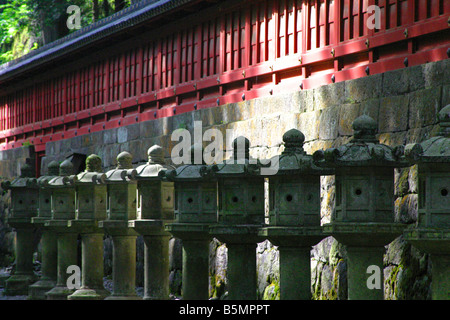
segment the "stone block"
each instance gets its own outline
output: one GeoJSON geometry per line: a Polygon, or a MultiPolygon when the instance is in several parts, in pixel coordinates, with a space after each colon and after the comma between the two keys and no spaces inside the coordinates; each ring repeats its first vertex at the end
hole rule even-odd
{"type": "Polygon", "coordinates": [[[395,146],[405,144],[407,133],[403,131],[401,132],[390,132],[382,133],[378,135],[378,139],[380,143],[385,144],[389,146],[395,146]]]}
{"type": "Polygon", "coordinates": [[[376,98],[372,99],[366,100],[360,103],[360,115],[364,114],[369,116],[378,122],[380,104],[380,100],[379,98],[376,98]]]}
{"type": "Polygon", "coordinates": [[[301,131],[305,136],[305,142],[318,139],[319,137],[319,122],[321,111],[309,111],[298,114],[298,127],[297,129],[301,131]]]}
{"type": "Polygon", "coordinates": [[[160,124],[160,119],[155,119],[157,120],[152,120],[144,121],[139,123],[140,129],[140,137],[143,138],[149,138],[157,136],[162,135],[162,128],[160,124]]]}
{"type": "Polygon", "coordinates": [[[435,87],[440,86],[444,84],[448,84],[449,80],[444,77],[449,76],[449,72],[445,68],[450,68],[450,64],[446,60],[440,61],[427,63],[422,65],[423,70],[424,82],[425,88],[435,87]]]}
{"type": "Polygon", "coordinates": [[[407,194],[409,190],[409,168],[396,168],[394,171],[394,195],[398,197],[401,197],[407,194]]]}
{"type": "Polygon", "coordinates": [[[111,129],[103,131],[103,143],[106,144],[113,144],[117,143],[117,129],[111,129]]]}
{"type": "Polygon", "coordinates": [[[83,136],[76,136],[74,137],[69,139],[70,141],[70,147],[72,151],[79,150],[81,148],[82,144],[82,142],[83,136]]]}
{"type": "Polygon", "coordinates": [[[92,145],[96,146],[98,145],[102,145],[103,143],[103,131],[96,131],[91,133],[91,139],[92,145]]]}
{"type": "Polygon", "coordinates": [[[314,110],[319,110],[324,109],[331,106],[340,104],[345,103],[346,97],[345,86],[345,82],[339,82],[332,84],[326,85],[313,89],[314,93],[313,92],[314,98],[314,110]]]}
{"type": "Polygon", "coordinates": [[[140,130],[139,125],[137,122],[136,124],[126,125],[128,126],[119,127],[117,130],[117,142],[119,143],[123,143],[129,141],[134,140],[139,138],[140,130]]]}
{"type": "Polygon", "coordinates": [[[118,144],[108,144],[110,145],[105,145],[103,149],[103,165],[106,169],[106,167],[116,166],[117,162],[116,159],[118,155],[120,152],[120,145],[118,144]]]}
{"type": "Polygon", "coordinates": [[[409,108],[408,112],[409,124],[409,128],[417,128],[422,127],[436,123],[436,115],[440,108],[441,94],[441,87],[435,87],[433,88],[425,89],[416,91],[409,94],[409,108]]]}
{"type": "Polygon", "coordinates": [[[310,89],[306,90],[303,90],[298,92],[300,103],[300,112],[309,112],[314,110],[314,89],[310,89]]]}
{"type": "Polygon", "coordinates": [[[88,147],[92,145],[93,144],[92,135],[90,134],[85,134],[81,136],[80,135],[81,143],[81,148],[86,147],[88,147]]]}
{"type": "Polygon", "coordinates": [[[379,133],[403,131],[407,129],[408,125],[408,119],[406,115],[408,114],[409,96],[407,95],[402,95],[398,96],[394,96],[382,98],[380,102],[380,109],[379,114],[378,125],[379,133]]]}
{"type": "Polygon", "coordinates": [[[421,65],[416,65],[418,66],[414,66],[406,68],[406,72],[408,84],[408,91],[411,92],[425,88],[426,85],[423,70],[423,66],[421,65]]]}
{"type": "MultiPolygon", "coordinates": [[[[189,112],[187,112],[171,117],[171,126],[172,130],[171,130],[170,134],[172,134],[173,130],[180,129],[186,129],[192,132],[194,125],[193,115],[189,112]]],[[[210,109],[214,109],[216,108],[212,108],[210,109]]]]}
{"type": "Polygon", "coordinates": [[[406,71],[410,68],[400,69],[384,72],[382,80],[382,96],[393,96],[403,94],[409,92],[409,73],[406,71]]]}
{"type": "Polygon", "coordinates": [[[339,106],[332,106],[322,110],[319,120],[319,139],[325,139],[325,140],[337,138],[338,133],[339,117],[340,110],[339,106]]]}
{"type": "Polygon", "coordinates": [[[408,194],[398,198],[395,201],[394,217],[396,222],[407,223],[413,223],[417,221],[418,213],[418,194],[408,194]]]}
{"type": "Polygon", "coordinates": [[[376,98],[380,96],[382,91],[382,74],[377,74],[366,77],[345,81],[345,101],[348,103],[354,103],[359,102],[370,99],[376,98]]]}
{"type": "Polygon", "coordinates": [[[405,141],[407,143],[417,143],[421,142],[430,138],[438,133],[439,129],[439,125],[432,125],[426,127],[409,129],[406,134],[405,141]]]}
{"type": "Polygon", "coordinates": [[[360,105],[358,104],[345,104],[340,106],[339,118],[338,131],[339,135],[343,136],[348,135],[353,135],[353,130],[352,126],[353,122],[360,114],[360,105]]]}

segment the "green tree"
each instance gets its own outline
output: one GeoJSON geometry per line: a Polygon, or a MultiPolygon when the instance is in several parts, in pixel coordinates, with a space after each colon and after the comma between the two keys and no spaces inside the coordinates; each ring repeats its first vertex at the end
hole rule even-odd
{"type": "Polygon", "coordinates": [[[66,23],[68,17],[66,10],[69,5],[76,5],[80,7],[81,11],[81,26],[85,27],[92,23],[108,16],[130,5],[130,0],[0,0],[0,64],[17,58],[36,48],[54,41],[76,30],[68,30],[66,23]]]}

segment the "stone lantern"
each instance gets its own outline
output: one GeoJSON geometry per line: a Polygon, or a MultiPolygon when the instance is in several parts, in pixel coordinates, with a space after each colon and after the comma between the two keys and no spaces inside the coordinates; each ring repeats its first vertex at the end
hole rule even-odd
{"type": "Polygon", "coordinates": [[[440,125],[440,132],[435,136],[419,144],[413,144],[407,145],[405,152],[408,159],[418,165],[418,177],[419,181],[418,190],[419,195],[418,202],[418,219],[416,227],[406,229],[404,235],[406,240],[423,252],[431,254],[432,268],[432,300],[450,300],[450,182],[450,105],[448,105],[439,112],[437,117],[440,125]]]}
{"type": "Polygon", "coordinates": [[[158,174],[174,167],[165,164],[164,155],[164,151],[159,145],[154,145],[148,149],[148,163],[147,163],[136,168],[137,173],[135,177],[137,181],[137,215],[136,220],[129,221],[129,226],[142,235],[145,244],[144,253],[144,300],[169,299],[169,242],[171,235],[164,228],[164,223],[174,219],[174,188],[172,182],[165,181],[161,181],[158,174]]]}
{"type": "Polygon", "coordinates": [[[99,227],[104,228],[105,232],[112,237],[113,245],[113,293],[105,299],[114,300],[141,299],[136,294],[135,288],[136,276],[136,239],[138,235],[134,229],[128,226],[129,220],[136,220],[136,203],[137,183],[135,179],[136,171],[132,166],[132,155],[124,150],[117,157],[117,167],[107,172],[105,180],[107,188],[107,219],[99,222],[99,227]]]}
{"type": "Polygon", "coordinates": [[[212,238],[209,232],[209,226],[217,223],[217,199],[216,180],[209,175],[205,175],[206,164],[194,164],[194,154],[197,152],[203,154],[202,144],[195,144],[190,148],[191,158],[191,164],[182,165],[175,170],[168,170],[159,175],[164,180],[173,181],[175,185],[175,222],[166,225],[166,230],[170,232],[173,236],[182,240],[183,250],[182,257],[182,287],[183,299],[188,300],[207,300],[209,297],[209,245],[212,238]]]}
{"type": "Polygon", "coordinates": [[[16,178],[12,182],[6,181],[2,184],[2,188],[11,191],[11,216],[7,218],[7,223],[16,230],[15,252],[16,258],[16,269],[13,275],[6,280],[5,287],[5,295],[28,295],[28,288],[37,278],[33,270],[33,257],[34,249],[33,245],[35,234],[35,228],[31,222],[32,217],[37,216],[37,211],[39,199],[39,192],[36,178],[34,178],[32,165],[25,163],[21,169],[20,177],[16,178]]]}
{"type": "Polygon", "coordinates": [[[82,256],[81,266],[82,278],[81,287],[68,297],[69,300],[101,300],[108,296],[109,292],[103,288],[103,230],[98,227],[98,221],[106,219],[106,186],[103,182],[105,181],[105,175],[101,173],[102,167],[102,162],[100,157],[94,154],[92,154],[86,158],[86,170],[78,175],[70,176],[69,179],[76,189],[75,198],[75,219],[68,221],[68,227],[81,236],[82,256]]]}
{"type": "Polygon", "coordinates": [[[265,218],[264,207],[264,177],[260,175],[261,164],[256,160],[249,157],[249,140],[244,137],[238,137],[233,142],[233,159],[227,159],[225,163],[209,166],[208,170],[218,179],[218,224],[210,226],[210,234],[222,242],[226,243],[228,251],[228,265],[227,270],[229,299],[235,299],[240,300],[247,299],[251,300],[256,299],[256,246],[258,242],[262,242],[266,238],[258,236],[258,230],[264,223],[265,218]]]}
{"type": "Polygon", "coordinates": [[[67,268],[72,265],[77,265],[77,245],[78,234],[72,229],[68,228],[68,221],[74,219],[75,215],[75,188],[68,177],[74,173],[73,164],[67,159],[60,164],[59,175],[55,177],[48,182],[48,188],[51,189],[51,206],[52,218],[46,221],[44,225],[51,231],[57,233],[57,282],[55,287],[46,293],[47,300],[66,300],[68,295],[72,294],[74,290],[67,287],[67,281],[68,277],[67,268]]]}
{"type": "Polygon", "coordinates": [[[323,226],[323,231],[346,246],[348,255],[348,299],[383,299],[384,294],[383,285],[383,255],[385,250],[384,246],[388,244],[403,232],[405,225],[394,223],[394,168],[409,166],[403,157],[404,145],[393,148],[378,142],[376,138],[377,122],[365,114],[353,121],[354,136],[350,143],[334,148],[316,151],[313,156],[316,164],[322,167],[335,168],[336,197],[335,210],[331,218],[331,222],[323,226]]]}
{"type": "Polygon", "coordinates": [[[59,175],[59,165],[57,161],[53,161],[48,164],[48,174],[42,176],[37,179],[37,183],[39,187],[39,204],[37,216],[32,218],[33,225],[40,229],[42,233],[41,240],[41,252],[42,257],[41,268],[41,275],[40,280],[29,286],[29,298],[32,300],[45,300],[46,298],[45,293],[56,286],[57,262],[57,235],[47,227],[45,227],[45,222],[51,219],[51,190],[48,186],[49,181],[59,175]]]}
{"type": "Polygon", "coordinates": [[[259,234],[269,239],[273,244],[277,246],[280,254],[280,299],[285,300],[311,299],[311,284],[310,255],[311,247],[321,241],[324,237],[320,223],[320,176],[333,174],[333,170],[320,168],[314,165],[312,157],[303,150],[304,134],[298,130],[292,129],[283,134],[283,140],[285,148],[282,154],[271,159],[271,163],[277,163],[278,170],[276,174],[268,176],[269,180],[269,226],[260,229],[259,234]]]}

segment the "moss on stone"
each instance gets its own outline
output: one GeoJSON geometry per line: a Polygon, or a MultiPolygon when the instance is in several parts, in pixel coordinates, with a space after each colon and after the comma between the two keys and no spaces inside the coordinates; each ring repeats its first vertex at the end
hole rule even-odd
{"type": "Polygon", "coordinates": [[[276,280],[275,280],[267,286],[264,291],[263,298],[263,300],[280,300],[280,293],[279,282],[276,280]]]}

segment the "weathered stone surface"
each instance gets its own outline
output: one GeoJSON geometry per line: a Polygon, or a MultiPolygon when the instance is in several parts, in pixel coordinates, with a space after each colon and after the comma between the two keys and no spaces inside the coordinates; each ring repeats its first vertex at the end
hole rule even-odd
{"type": "Polygon", "coordinates": [[[409,167],[405,168],[394,169],[394,195],[398,197],[401,197],[407,194],[409,190],[409,167]]]}
{"type": "Polygon", "coordinates": [[[117,129],[111,129],[103,131],[103,143],[106,144],[112,144],[117,143],[117,129]]]}
{"type": "Polygon", "coordinates": [[[314,93],[314,110],[319,110],[327,108],[335,105],[339,105],[345,103],[346,97],[345,91],[347,87],[345,87],[347,82],[339,82],[336,83],[318,87],[313,89],[314,93]]]}
{"type": "Polygon", "coordinates": [[[312,89],[307,89],[309,90],[305,90],[299,91],[300,107],[300,112],[310,112],[314,110],[314,90],[312,89]]]}
{"type": "Polygon", "coordinates": [[[437,125],[430,125],[432,126],[428,126],[419,128],[414,128],[407,131],[405,137],[406,143],[418,143],[428,139],[436,135],[439,131],[439,126],[437,125]]]}
{"type": "Polygon", "coordinates": [[[344,104],[340,106],[339,119],[338,131],[339,135],[353,135],[353,131],[352,124],[355,119],[360,115],[360,105],[358,104],[344,104]]]}
{"type": "Polygon", "coordinates": [[[403,94],[409,92],[409,73],[404,69],[396,69],[398,70],[389,71],[384,73],[382,83],[383,84],[382,88],[383,88],[382,92],[383,96],[393,96],[403,94]]]}
{"type": "Polygon", "coordinates": [[[418,198],[417,194],[407,194],[406,196],[400,197],[395,200],[395,208],[394,212],[395,216],[395,221],[403,223],[413,223],[417,221],[418,213],[418,198]]]}
{"type": "Polygon", "coordinates": [[[403,131],[407,129],[408,125],[408,119],[406,115],[408,114],[408,105],[409,97],[405,95],[400,96],[394,96],[382,98],[380,103],[379,120],[378,118],[379,129],[379,133],[403,131]]]}
{"type": "Polygon", "coordinates": [[[359,102],[370,99],[379,97],[381,95],[382,87],[382,74],[375,74],[367,77],[345,81],[345,101],[348,103],[352,103],[359,102]]]}
{"type": "Polygon", "coordinates": [[[369,116],[373,119],[378,122],[380,104],[380,100],[379,98],[375,98],[373,99],[365,100],[360,103],[360,115],[364,114],[369,116]]]}
{"type": "Polygon", "coordinates": [[[279,279],[279,253],[277,249],[267,240],[263,242],[258,244],[257,249],[257,287],[258,295],[261,299],[264,295],[266,287],[270,286],[273,283],[278,283],[279,279]]]}
{"type": "Polygon", "coordinates": [[[433,62],[422,65],[424,80],[424,84],[426,88],[432,87],[436,87],[444,84],[448,84],[449,80],[445,78],[449,75],[447,68],[450,66],[446,58],[445,60],[437,62],[433,62]]]}
{"type": "Polygon", "coordinates": [[[340,110],[339,106],[334,106],[323,109],[319,119],[319,138],[327,140],[329,139],[333,139],[337,138],[338,133],[339,115],[340,110]]]}
{"type": "Polygon", "coordinates": [[[308,111],[310,112],[305,112],[298,114],[298,125],[297,129],[301,131],[305,136],[305,142],[318,139],[319,137],[320,111],[308,111]]]}
{"type": "Polygon", "coordinates": [[[439,110],[439,106],[441,99],[440,95],[441,93],[441,87],[432,87],[434,88],[420,90],[410,93],[409,98],[409,108],[408,112],[409,124],[409,128],[418,128],[437,123],[436,122],[436,115],[439,110]]]}
{"type": "Polygon", "coordinates": [[[425,80],[423,71],[423,67],[422,65],[418,65],[416,66],[412,66],[405,69],[407,77],[406,81],[408,81],[409,88],[408,91],[411,92],[417,90],[422,89],[426,86],[425,84],[425,80]]]}
{"type": "Polygon", "coordinates": [[[122,143],[133,140],[139,138],[139,131],[140,131],[138,122],[137,124],[132,124],[127,126],[119,127],[117,130],[117,141],[118,143],[122,143]]]}
{"type": "Polygon", "coordinates": [[[155,119],[157,120],[152,120],[144,121],[139,123],[140,128],[139,129],[139,134],[141,139],[155,137],[153,136],[158,136],[162,135],[163,132],[162,127],[160,124],[161,120],[159,119],[155,119]]]}

